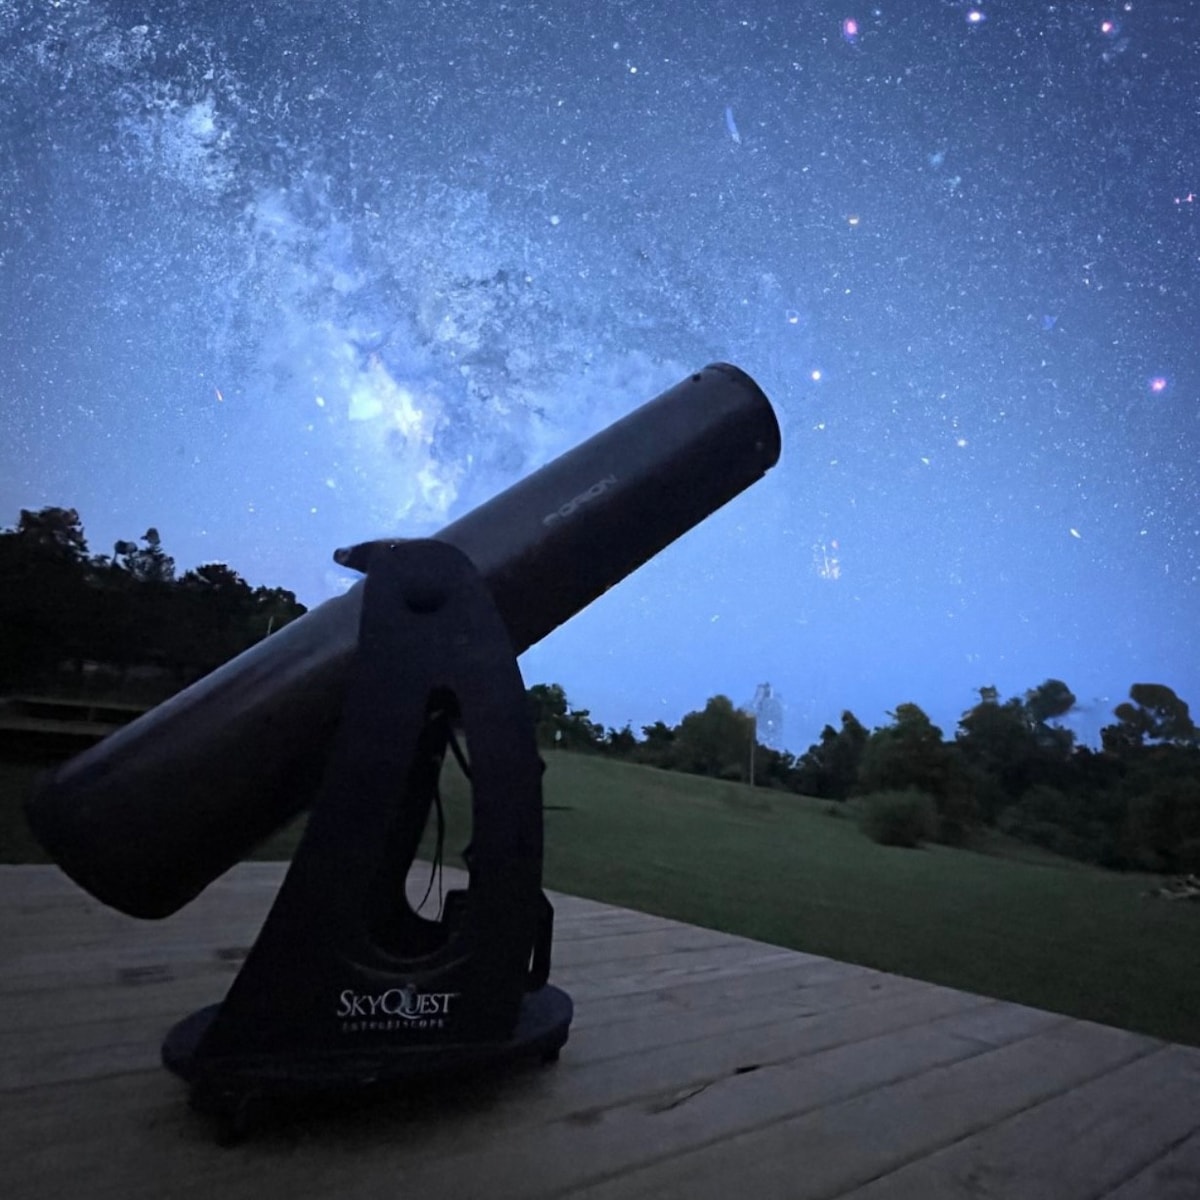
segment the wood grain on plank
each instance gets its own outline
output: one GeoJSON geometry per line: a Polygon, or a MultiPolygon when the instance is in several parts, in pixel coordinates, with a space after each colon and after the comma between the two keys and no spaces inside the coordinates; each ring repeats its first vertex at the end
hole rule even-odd
{"type": "MultiPolygon", "coordinates": [[[[779,1120],[734,1137],[714,1139],[712,1144],[682,1157],[673,1155],[586,1193],[592,1199],[663,1195],[664,1189],[691,1197],[726,1197],[735,1191],[766,1197],[787,1196],[794,1199],[836,1196],[1046,1100],[1156,1051],[1160,1044],[1132,1033],[1065,1019],[1046,1032],[864,1092],[847,1101],[789,1119],[779,1120]]],[[[892,1054],[905,1039],[893,1039],[886,1052],[892,1054]]]]}
{"type": "Polygon", "coordinates": [[[968,1139],[852,1193],[853,1200],[941,1200],[972,1195],[1018,1200],[1086,1200],[1113,1189],[1157,1160],[1200,1127],[1200,1051],[1166,1045],[1157,1052],[1086,1083],[968,1139]]]}
{"type": "MultiPolygon", "coordinates": [[[[0,936],[0,1150],[6,1161],[5,1196],[38,1198],[79,1193],[107,1197],[292,1194],[302,1197],[393,1195],[397,1187],[459,1197],[644,1196],[854,1197],[858,1200],[964,1200],[968,1197],[1110,1196],[1110,1200],[1194,1200],[1200,1147],[1200,1052],[1034,1010],[581,899],[556,896],[555,979],[575,997],[577,1020],[560,1062],[457,1086],[412,1085],[374,1103],[323,1107],[270,1127],[234,1150],[220,1149],[186,1104],[187,1088],[156,1065],[160,1038],[171,1022],[223,994],[272,902],[285,867],[258,863],[237,867],[181,912],[162,922],[138,922],[97,905],[54,868],[0,868],[0,905],[9,902],[0,936]],[[1067,1177],[1083,1181],[1074,1190],[1052,1190],[1067,1177]]],[[[462,886],[466,876],[447,871],[444,886],[462,886]]]]}
{"type": "MultiPolygon", "coordinates": [[[[1103,1200],[1193,1200],[1200,1195],[1200,1131],[1187,1137],[1115,1189],[1104,1194],[1103,1200]]],[[[1199,1108],[1194,1097],[1192,1103],[1199,1108]]]]}
{"type": "MultiPolygon", "coordinates": [[[[144,1195],[142,1180],[173,1173],[173,1195],[283,1193],[320,1197],[338,1180],[339,1195],[363,1193],[382,1180],[404,1178],[405,1189],[464,1196],[549,1196],[758,1126],[763,1122],[841,1102],[895,1080],[986,1053],[1004,1025],[1010,1038],[1028,1038],[1060,1017],[978,1000],[973,1008],[909,1027],[901,1037],[888,1035],[798,1054],[800,1044],[758,1043],[743,1048],[776,1061],[739,1074],[737,1049],[718,1036],[698,1045],[701,1070],[683,1087],[694,1056],[678,1056],[672,1070],[665,1050],[656,1065],[637,1054],[622,1061],[630,1071],[528,1071],[509,1081],[486,1084],[439,1106],[414,1093],[403,1105],[384,1105],[265,1134],[230,1158],[209,1154],[171,1104],[161,1114],[161,1138],[146,1126],[156,1112],[129,1080],[98,1081],[92,1085],[108,1111],[132,1100],[126,1156],[112,1161],[108,1122],[85,1141],[76,1137],[73,1158],[103,1170],[112,1183],[111,1194],[144,1195]],[[613,1080],[611,1103],[597,1107],[597,1082],[613,1080]]],[[[12,1132],[33,1155],[47,1188],[66,1186],[70,1168],[36,1154],[48,1119],[66,1122],[87,1113],[85,1088],[44,1089],[25,1096],[12,1132]]]]}

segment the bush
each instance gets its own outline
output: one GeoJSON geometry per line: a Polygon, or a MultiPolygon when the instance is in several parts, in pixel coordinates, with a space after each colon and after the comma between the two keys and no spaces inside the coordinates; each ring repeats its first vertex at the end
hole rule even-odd
{"type": "Polygon", "coordinates": [[[948,846],[960,847],[966,844],[969,832],[978,822],[974,793],[959,787],[951,787],[947,793],[934,799],[936,819],[929,835],[937,841],[948,846]]]}
{"type": "Polygon", "coordinates": [[[1063,845],[1068,828],[1067,798],[1061,790],[1045,785],[1036,785],[1026,790],[1019,802],[1004,809],[997,818],[997,827],[1004,833],[1019,840],[1061,853],[1070,853],[1063,845]]]}
{"type": "MultiPolygon", "coordinates": [[[[1118,822],[1113,819],[1102,797],[1091,797],[1087,804],[1055,787],[1039,783],[1026,790],[1019,801],[1000,812],[996,825],[1000,831],[1018,840],[1040,846],[1062,856],[1115,868],[1125,866],[1129,856],[1122,844],[1118,822]]],[[[1143,856],[1131,864],[1152,871],[1155,858],[1143,856]]]]}
{"type": "Polygon", "coordinates": [[[873,840],[882,845],[915,848],[935,832],[937,823],[934,803],[929,795],[914,788],[875,792],[862,798],[861,829],[873,840]]]}

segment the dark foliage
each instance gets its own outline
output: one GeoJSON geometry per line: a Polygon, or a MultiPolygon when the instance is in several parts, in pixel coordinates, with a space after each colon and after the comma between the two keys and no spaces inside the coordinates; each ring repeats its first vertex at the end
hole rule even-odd
{"type": "Polygon", "coordinates": [[[37,512],[22,510],[16,528],[0,531],[0,575],[6,582],[0,593],[0,685],[8,689],[79,685],[85,680],[105,679],[115,688],[124,686],[132,670],[158,669],[166,692],[197,679],[306,611],[289,590],[250,586],[225,564],[206,564],[176,579],[175,562],[164,550],[158,530],[151,526],[138,541],[117,541],[112,555],[90,556],[79,513],[73,509],[45,508],[37,512]]]}
{"type": "Polygon", "coordinates": [[[929,795],[915,788],[874,792],[863,798],[860,825],[869,838],[883,845],[910,848],[916,848],[933,835],[937,825],[937,818],[933,801],[929,795]]]}
{"type": "MultiPolygon", "coordinates": [[[[607,729],[570,704],[561,684],[537,684],[528,693],[540,747],[621,757],[650,765],[843,801],[852,795],[865,796],[870,836],[890,844],[916,844],[925,837],[960,845],[982,824],[1065,855],[1114,868],[1183,873],[1200,870],[1200,737],[1186,702],[1164,684],[1136,683],[1102,732],[1102,751],[1075,745],[1073,733],[1054,723],[1072,710],[1076,698],[1063,680],[1050,679],[1003,702],[995,686],[980,687],[979,701],[963,714],[950,741],[916,703],[898,704],[888,724],[869,732],[849,710],[797,759],[756,742],[754,719],[720,694],[672,727],[661,721],[643,727],[640,741],[629,725],[607,729]]],[[[179,576],[155,526],[136,541],[117,541],[111,555],[90,556],[79,513],[74,509],[22,510],[17,526],[0,534],[0,686],[9,690],[105,674],[122,687],[133,670],[156,669],[171,691],[205,674],[305,612],[291,591],[251,586],[226,564],[208,562],[179,576]]]]}
{"type": "MultiPolygon", "coordinates": [[[[980,701],[965,712],[951,741],[914,702],[897,705],[889,723],[870,732],[847,710],[838,729],[827,724],[819,740],[797,759],[758,744],[753,751],[756,784],[824,797],[836,803],[852,796],[867,797],[863,827],[877,840],[907,845],[930,839],[956,846],[968,842],[980,826],[992,826],[1016,838],[1074,858],[1112,868],[1186,873],[1200,868],[1200,745],[1185,703],[1163,685],[1135,684],[1129,702],[1117,706],[1115,724],[1104,731],[1104,751],[1075,745],[1073,733],[1052,722],[1069,712],[1075,698],[1064,682],[1052,679],[1004,702],[994,687],[980,687],[980,701]]],[[[591,721],[586,710],[571,710],[561,686],[551,684],[530,689],[541,742],[625,758],[657,767],[744,781],[749,777],[753,722],[724,696],[715,696],[673,728],[661,721],[643,727],[640,741],[629,727],[605,730],[591,721]]]]}
{"type": "Polygon", "coordinates": [[[831,725],[824,726],[819,743],[811,747],[797,762],[797,789],[809,795],[840,800],[848,798],[857,781],[862,756],[870,734],[850,710],[845,710],[841,717],[841,729],[835,731],[831,725]]]}

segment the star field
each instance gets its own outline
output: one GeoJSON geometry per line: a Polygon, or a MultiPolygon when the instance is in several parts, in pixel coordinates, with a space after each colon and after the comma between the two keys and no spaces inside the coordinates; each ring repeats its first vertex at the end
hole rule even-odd
{"type": "Polygon", "coordinates": [[[767,678],[785,700],[783,743],[799,751],[847,706],[870,726],[902,701],[917,701],[948,731],[984,683],[1007,695],[1058,676],[1081,698],[1073,726],[1090,738],[1134,681],[1164,682],[1200,705],[1200,8],[1187,3],[715,3],[699,9],[669,0],[609,4],[261,3],[246,12],[208,0],[128,5],[112,0],[0,2],[0,522],[46,504],[78,507],[95,553],[154,524],[181,567],[226,560],[252,582],[291,587],[310,605],[346,586],[332,548],[375,535],[428,533],[709,360],[732,360],[757,378],[780,413],[785,457],[774,473],[524,657],[527,681],[554,680],[605,724],[672,722],[719,691],[742,703],[767,678]]]}

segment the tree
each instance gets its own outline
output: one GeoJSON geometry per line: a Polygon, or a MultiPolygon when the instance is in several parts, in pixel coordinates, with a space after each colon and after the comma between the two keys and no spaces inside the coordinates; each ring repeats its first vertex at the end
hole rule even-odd
{"type": "Polygon", "coordinates": [[[931,796],[937,808],[939,820],[938,839],[954,844],[964,839],[968,826],[976,820],[975,801],[969,778],[953,748],[944,744],[941,731],[916,703],[903,703],[891,714],[892,723],[873,732],[865,747],[859,772],[858,791],[865,793],[904,790],[914,788],[931,796]]]}
{"type": "Polygon", "coordinates": [[[870,736],[867,730],[849,709],[841,713],[841,730],[836,730],[830,725],[825,726],[820,736],[820,741],[809,748],[796,765],[795,788],[805,794],[841,800],[848,798],[856,784],[863,753],[870,736]]]}
{"type": "Polygon", "coordinates": [[[1048,679],[1041,684],[1025,693],[1025,707],[1035,725],[1044,726],[1048,721],[1064,715],[1076,705],[1076,697],[1062,680],[1048,679]]]}
{"type": "Polygon", "coordinates": [[[813,744],[801,755],[797,765],[797,788],[803,794],[824,798],[846,798],[836,796],[831,779],[830,764],[838,732],[832,725],[827,723],[822,729],[818,742],[813,744]]]}
{"type": "Polygon", "coordinates": [[[1016,696],[1001,704],[995,689],[980,688],[981,701],[963,714],[959,722],[956,743],[965,761],[982,776],[995,782],[999,790],[993,790],[982,814],[985,820],[992,821],[1002,806],[1016,799],[1037,781],[1040,751],[1033,721],[1025,704],[1016,696]]]}
{"type": "Polygon", "coordinates": [[[292,592],[282,588],[251,588],[232,569],[221,563],[204,564],[176,581],[174,560],[166,554],[157,527],[150,526],[138,542],[119,540],[112,555],[90,556],[77,510],[55,507],[22,512],[16,528],[0,532],[0,676],[5,684],[40,682],[65,662],[74,661],[79,670],[87,659],[124,672],[135,663],[175,667],[179,679],[211,670],[306,611],[292,592]]]}
{"type": "Polygon", "coordinates": [[[1046,752],[1049,760],[1066,761],[1074,747],[1075,737],[1073,731],[1048,722],[1065,715],[1076,705],[1076,697],[1062,680],[1048,679],[1025,693],[1024,706],[1039,747],[1046,752]]]}
{"type": "Polygon", "coordinates": [[[589,710],[571,708],[563,688],[557,684],[536,684],[526,692],[532,710],[539,747],[571,750],[594,751],[604,748],[606,740],[603,726],[591,720],[589,710]]]}
{"type": "Polygon", "coordinates": [[[86,595],[87,544],[77,510],[49,506],[36,512],[21,510],[17,527],[0,533],[0,646],[0,676],[7,685],[31,681],[68,659],[81,660],[88,630],[77,619],[86,595]]]}
{"type": "Polygon", "coordinates": [[[260,586],[255,588],[250,599],[249,632],[256,641],[275,632],[307,612],[307,608],[299,602],[292,591],[280,587],[272,588],[260,586]]]}
{"type": "Polygon", "coordinates": [[[237,571],[222,562],[208,562],[188,571],[180,580],[181,586],[210,594],[231,595],[235,594],[241,599],[249,599],[251,592],[250,587],[237,571]]]}
{"type": "Polygon", "coordinates": [[[928,794],[914,788],[901,791],[874,792],[863,798],[859,825],[871,839],[882,845],[909,848],[916,848],[937,829],[937,818],[933,803],[928,794]]]}
{"type": "Polygon", "coordinates": [[[45,507],[35,512],[21,509],[15,535],[27,549],[39,551],[50,557],[82,563],[87,558],[87,546],[83,528],[78,511],[73,508],[45,507]]]}
{"type": "Polygon", "coordinates": [[[637,745],[636,735],[632,731],[631,725],[627,722],[621,729],[611,728],[607,731],[604,741],[604,747],[607,752],[616,756],[626,758],[630,757],[637,745]]]}
{"type": "Polygon", "coordinates": [[[1169,686],[1153,683],[1137,683],[1130,688],[1130,701],[1119,704],[1114,711],[1117,722],[1101,730],[1103,748],[1118,754],[1140,749],[1148,743],[1164,743],[1182,746],[1197,744],[1197,729],[1190,716],[1189,706],[1169,686]]]}
{"type": "Polygon", "coordinates": [[[763,786],[798,791],[795,757],[787,752],[764,746],[760,743],[756,751],[755,772],[755,783],[763,786]]]}
{"type": "Polygon", "coordinates": [[[535,730],[539,746],[546,748],[555,746],[557,741],[556,734],[560,734],[567,717],[568,703],[564,689],[559,684],[536,684],[527,691],[528,698],[535,726],[535,730]]]}
{"type": "Polygon", "coordinates": [[[163,584],[172,582],[175,577],[175,562],[162,548],[160,535],[155,527],[149,527],[140,540],[147,544],[139,548],[134,542],[120,541],[114,545],[115,558],[132,579],[140,583],[163,584]]]}
{"type": "Polygon", "coordinates": [[[753,734],[753,718],[736,708],[727,696],[717,694],[708,700],[704,709],[686,714],[675,732],[674,745],[676,769],[727,779],[745,779],[748,773],[751,742],[753,734]]]}
{"type": "Polygon", "coordinates": [[[650,725],[642,727],[643,740],[636,748],[635,755],[638,760],[654,767],[669,769],[674,766],[675,743],[675,730],[660,720],[650,725]]]}
{"type": "Polygon", "coordinates": [[[596,751],[604,746],[604,729],[602,725],[591,720],[590,710],[570,708],[560,727],[562,736],[558,743],[562,749],[580,751],[596,751]]]}
{"type": "Polygon", "coordinates": [[[906,701],[887,715],[892,718],[891,724],[874,730],[866,745],[860,769],[859,789],[864,793],[915,787],[930,794],[936,794],[944,790],[948,761],[941,731],[917,704],[906,701]]]}
{"type": "Polygon", "coordinates": [[[1074,743],[1073,732],[1046,723],[1072,709],[1076,699],[1064,682],[1051,679],[1027,691],[1023,698],[1013,697],[1002,703],[995,687],[980,687],[980,702],[965,712],[960,719],[955,744],[974,775],[980,817],[990,824],[1005,806],[1018,800],[1030,788],[1039,784],[1062,788],[1066,783],[1067,765],[1074,743]]]}
{"type": "Polygon", "coordinates": [[[1179,872],[1200,871],[1200,779],[1193,770],[1197,764],[1193,762],[1191,771],[1162,772],[1136,780],[1129,799],[1129,835],[1139,866],[1158,871],[1179,872]]]}
{"type": "Polygon", "coordinates": [[[226,563],[210,562],[189,570],[178,580],[174,590],[179,614],[172,643],[172,657],[177,669],[187,674],[206,673],[227,661],[262,637],[262,633],[251,629],[253,610],[253,593],[248,583],[226,563]]]}

